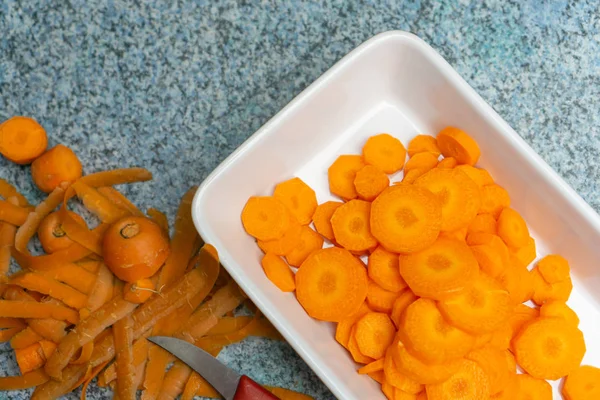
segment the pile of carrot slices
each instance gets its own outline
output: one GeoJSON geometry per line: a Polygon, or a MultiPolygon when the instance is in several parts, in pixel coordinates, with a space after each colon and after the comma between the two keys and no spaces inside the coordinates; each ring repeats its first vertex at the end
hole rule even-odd
{"type": "MultiPolygon", "coordinates": [[[[196,188],[192,188],[182,197],[171,236],[167,216],[152,208],[145,214],[113,186],[151,180],[151,172],[141,168],[127,168],[84,175],[80,161],[72,150],[61,144],[47,151],[46,133],[36,121],[25,117],[15,117],[0,125],[0,154],[22,165],[32,163],[33,182],[49,196],[34,207],[9,183],[0,178],[0,342],[10,342],[20,370],[21,376],[0,377],[0,390],[16,390],[34,388],[32,399],[55,399],[83,385],[80,398],[85,399],[88,386],[96,376],[100,386],[112,387],[115,399],[135,399],[137,390],[142,390],[142,399],[191,399],[197,396],[220,398],[219,394],[201,377],[168,353],[147,341],[149,335],[170,335],[195,344],[216,356],[227,345],[238,342],[249,336],[260,336],[280,340],[280,336],[268,321],[258,312],[231,278],[220,266],[216,248],[201,241],[191,219],[191,203],[196,188]],[[233,311],[245,302],[254,316],[234,316],[233,311]],[[41,254],[31,254],[30,243],[37,238],[45,251],[41,254]],[[69,209],[76,201],[88,212],[80,215],[69,209]]],[[[310,397],[279,388],[270,388],[280,399],[310,399],[310,397]]]]}
{"type": "Polygon", "coordinates": [[[523,218],[511,205],[508,192],[495,181],[487,170],[476,166],[481,150],[473,138],[459,128],[447,127],[434,136],[418,134],[406,147],[390,134],[379,134],[366,140],[361,155],[340,155],[328,170],[330,192],[342,200],[318,204],[315,192],[298,177],[278,184],[272,196],[251,197],[240,214],[245,231],[255,238],[264,255],[261,262],[266,276],[283,292],[295,292],[296,298],[312,318],[337,323],[335,338],[357,364],[364,364],[357,370],[378,382],[387,399],[403,400],[414,399],[552,399],[552,389],[547,380],[565,379],[562,392],[567,400],[600,399],[600,368],[580,365],[586,349],[577,314],[566,304],[573,286],[568,262],[559,255],[547,255],[533,265],[537,256],[535,243],[523,218]],[[401,181],[391,183],[389,175],[403,172],[401,181]]]}

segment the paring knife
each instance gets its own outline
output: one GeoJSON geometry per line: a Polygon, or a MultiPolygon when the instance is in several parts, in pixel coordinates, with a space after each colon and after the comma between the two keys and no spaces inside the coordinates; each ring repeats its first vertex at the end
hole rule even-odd
{"type": "Polygon", "coordinates": [[[224,365],[213,356],[196,346],[183,340],[175,338],[162,336],[149,337],[148,340],[163,348],[178,358],[203,377],[207,381],[227,400],[280,400],[257,383],[245,375],[241,375],[224,365]]]}

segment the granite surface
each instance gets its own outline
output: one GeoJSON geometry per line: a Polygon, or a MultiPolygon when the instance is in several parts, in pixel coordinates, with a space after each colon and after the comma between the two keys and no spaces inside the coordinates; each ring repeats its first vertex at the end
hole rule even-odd
{"type": "MultiPolygon", "coordinates": [[[[600,18],[595,1],[545,1],[541,0],[453,1],[242,1],[78,0],[62,1],[40,0],[27,1],[1,0],[0,9],[0,121],[17,114],[36,118],[48,131],[52,145],[62,142],[72,146],[84,162],[86,172],[134,165],[147,167],[155,174],[154,182],[129,186],[125,192],[142,207],[154,206],[172,215],[182,194],[193,184],[197,184],[252,133],[343,55],[376,33],[398,28],[416,33],[440,52],[458,71],[573,188],[598,211],[600,207],[599,173],[600,131],[600,18]]],[[[264,383],[295,389],[322,400],[334,398],[287,344],[259,339],[251,339],[226,349],[220,357],[224,362],[264,383]]],[[[0,176],[15,183],[33,202],[43,198],[31,184],[29,169],[0,160],[0,176]]],[[[0,375],[16,374],[15,364],[4,346],[0,358],[0,375]]],[[[0,393],[0,398],[27,399],[28,391],[0,393]]],[[[92,399],[103,398],[109,395],[95,386],[88,391],[92,399]]]]}

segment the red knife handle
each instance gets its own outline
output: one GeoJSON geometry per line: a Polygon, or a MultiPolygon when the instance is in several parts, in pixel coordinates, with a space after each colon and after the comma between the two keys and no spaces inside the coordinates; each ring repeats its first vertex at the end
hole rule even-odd
{"type": "Polygon", "coordinates": [[[240,380],[233,400],[279,400],[279,399],[260,385],[248,377],[243,375],[240,380]]]}

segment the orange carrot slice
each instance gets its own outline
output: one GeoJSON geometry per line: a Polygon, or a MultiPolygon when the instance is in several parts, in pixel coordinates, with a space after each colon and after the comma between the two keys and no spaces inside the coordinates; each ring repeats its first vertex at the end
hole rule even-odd
{"type": "Polygon", "coordinates": [[[381,371],[383,371],[384,365],[384,358],[381,358],[366,365],[360,368],[357,372],[360,374],[370,374],[374,372],[381,371]]]}
{"type": "Polygon", "coordinates": [[[600,368],[585,365],[587,366],[581,366],[570,373],[566,379],[562,391],[563,394],[567,400],[590,400],[600,398],[600,368]]]}
{"type": "Polygon", "coordinates": [[[382,133],[369,138],[365,144],[362,151],[365,162],[378,168],[386,174],[392,174],[400,170],[404,165],[406,154],[406,150],[402,143],[397,139],[386,133],[382,133]]]}
{"type": "Polygon", "coordinates": [[[284,204],[279,200],[273,197],[251,197],[246,204],[242,212],[242,222],[247,233],[260,240],[273,240],[281,238],[290,227],[289,212],[284,204]]]}
{"type": "Polygon", "coordinates": [[[385,382],[385,378],[384,371],[382,370],[380,371],[372,372],[367,375],[377,382],[381,384],[382,384],[385,382]]]}
{"type": "Polygon", "coordinates": [[[501,252],[490,244],[483,244],[481,245],[475,245],[470,247],[471,251],[477,262],[481,271],[494,278],[496,278],[503,273],[506,267],[506,261],[501,252]]]}
{"type": "Polygon", "coordinates": [[[46,133],[43,127],[32,118],[21,116],[15,116],[0,124],[0,153],[9,160],[18,164],[28,164],[41,155],[46,150],[48,142],[46,133]]]}
{"type": "Polygon", "coordinates": [[[390,347],[396,368],[402,373],[413,380],[424,385],[444,382],[454,374],[460,367],[458,360],[452,360],[442,364],[434,364],[426,363],[411,354],[403,344],[399,341],[395,341],[390,347]]]}
{"type": "Polygon", "coordinates": [[[548,382],[538,379],[526,374],[518,374],[516,377],[518,388],[517,400],[552,400],[553,397],[552,392],[552,388],[548,382]]]}
{"type": "Polygon", "coordinates": [[[467,164],[459,165],[455,168],[464,173],[475,182],[478,186],[482,187],[482,186],[494,183],[493,179],[487,171],[479,168],[477,168],[467,164]]]}
{"type": "Polygon", "coordinates": [[[331,193],[340,197],[345,200],[355,199],[358,195],[354,185],[354,180],[357,172],[365,166],[365,163],[362,156],[354,155],[343,155],[338,157],[334,163],[329,167],[328,171],[329,187],[331,193]]]}
{"type": "Polygon", "coordinates": [[[336,242],[348,250],[355,252],[362,252],[377,246],[377,241],[370,231],[370,223],[371,203],[361,200],[352,200],[337,208],[331,219],[331,223],[336,242]]]}
{"type": "Polygon", "coordinates": [[[313,216],[313,221],[316,231],[324,237],[330,241],[334,240],[334,234],[333,229],[331,225],[331,218],[336,210],[345,203],[333,201],[329,201],[319,205],[316,210],[313,216]]]}
{"type": "Polygon", "coordinates": [[[521,215],[511,208],[504,208],[498,218],[498,224],[497,226],[498,234],[507,245],[511,247],[518,248],[526,245],[530,237],[527,225],[521,215]]]}
{"type": "Polygon", "coordinates": [[[273,196],[285,204],[301,225],[306,225],[310,223],[317,206],[317,201],[315,192],[305,183],[301,179],[296,177],[278,184],[275,188],[273,196]]]}
{"type": "Polygon", "coordinates": [[[301,229],[299,242],[295,248],[285,255],[288,264],[295,267],[300,267],[311,253],[322,248],[324,241],[322,237],[308,226],[302,226],[301,229]]]}
{"type": "Polygon", "coordinates": [[[335,337],[336,341],[342,345],[343,347],[348,348],[348,344],[351,330],[355,323],[363,316],[367,313],[371,311],[365,302],[363,302],[357,311],[351,315],[343,319],[337,323],[335,337]]]}
{"type": "Polygon", "coordinates": [[[570,267],[566,259],[559,255],[548,255],[537,262],[537,268],[544,279],[547,283],[552,284],[566,280],[570,278],[570,267]]]}
{"type": "Polygon", "coordinates": [[[503,209],[510,206],[510,198],[507,191],[502,187],[494,183],[495,184],[484,185],[481,189],[481,206],[478,213],[488,213],[494,216],[494,218],[498,218],[503,209]]]}
{"type": "Polygon", "coordinates": [[[387,251],[383,247],[379,246],[370,255],[368,261],[368,275],[373,281],[386,290],[393,292],[399,292],[408,286],[401,276],[399,270],[399,262],[398,255],[387,251]]]}
{"type": "Polygon", "coordinates": [[[453,157],[445,157],[437,164],[437,168],[442,169],[451,169],[455,168],[458,164],[458,161],[453,157]]]}
{"type": "Polygon", "coordinates": [[[351,330],[348,345],[348,349],[351,355],[355,362],[362,364],[368,364],[374,361],[374,359],[363,354],[360,351],[356,337],[356,325],[351,330]]]}
{"type": "Polygon", "coordinates": [[[548,301],[554,300],[566,302],[569,299],[573,286],[571,278],[552,284],[547,283],[542,276],[537,267],[530,272],[532,274],[534,291],[532,299],[537,305],[541,305],[548,301]]]}
{"type": "Polygon", "coordinates": [[[295,289],[295,278],[293,273],[287,264],[279,256],[269,253],[268,253],[262,258],[261,264],[268,279],[283,292],[293,292],[295,289]]]}
{"type": "Polygon", "coordinates": [[[539,311],[541,317],[559,318],[576,327],[579,325],[579,318],[575,312],[565,303],[560,301],[548,301],[542,305],[539,311]]]}
{"type": "Polygon", "coordinates": [[[357,171],[354,182],[355,188],[359,198],[364,200],[371,201],[375,199],[381,192],[389,186],[389,179],[386,174],[376,167],[372,165],[367,165],[358,171],[357,171]]]}
{"type": "Polygon", "coordinates": [[[369,357],[376,359],[382,358],[385,354],[386,350],[392,342],[396,333],[394,325],[387,314],[376,312],[369,312],[357,321],[355,327],[355,336],[360,352],[369,357]]]}
{"type": "Polygon", "coordinates": [[[271,253],[282,256],[289,253],[300,244],[302,231],[302,225],[299,224],[294,216],[290,215],[289,217],[290,221],[290,227],[281,238],[268,241],[257,240],[257,243],[260,249],[265,253],[271,253]]]}
{"type": "Polygon", "coordinates": [[[530,300],[533,295],[534,290],[533,281],[533,277],[524,265],[523,265],[511,254],[509,263],[505,268],[496,278],[496,279],[509,294],[510,297],[513,304],[518,304],[530,300]]]}
{"type": "Polygon", "coordinates": [[[374,282],[369,280],[368,284],[367,297],[367,302],[370,308],[373,310],[389,314],[391,313],[394,303],[398,295],[397,293],[385,290],[374,282]]]}
{"type": "Polygon", "coordinates": [[[404,392],[411,394],[416,394],[424,390],[424,386],[403,374],[397,369],[393,359],[392,350],[388,349],[385,355],[383,370],[384,370],[386,381],[396,388],[404,392]]]}
{"type": "Polygon", "coordinates": [[[516,249],[508,249],[524,266],[527,266],[536,259],[537,256],[535,240],[531,237],[528,240],[526,245],[520,248],[516,249]]]}
{"type": "Polygon", "coordinates": [[[444,157],[452,157],[456,159],[459,164],[465,164],[474,165],[478,160],[480,156],[480,150],[476,141],[465,132],[455,127],[447,127],[438,133],[437,138],[437,143],[444,157]]]}
{"type": "Polygon", "coordinates": [[[438,147],[436,138],[430,135],[420,134],[422,135],[418,135],[411,140],[408,145],[408,149],[407,149],[409,157],[413,157],[416,153],[428,152],[433,153],[437,158],[442,153],[438,147]]]}
{"type": "Polygon", "coordinates": [[[496,220],[491,214],[481,213],[474,218],[469,225],[468,230],[468,234],[479,232],[489,233],[492,234],[496,234],[497,232],[496,220]]]}
{"type": "Polygon", "coordinates": [[[490,394],[489,380],[483,368],[473,361],[469,360],[463,360],[459,362],[459,368],[456,373],[451,376],[448,380],[442,383],[430,385],[426,387],[427,393],[428,400],[465,399],[488,399],[490,394]]]}
{"type": "Polygon", "coordinates": [[[394,302],[391,313],[390,317],[398,329],[400,326],[401,318],[406,308],[411,304],[419,298],[409,289],[407,289],[400,293],[394,302]]]}
{"type": "Polygon", "coordinates": [[[399,182],[394,182],[394,185],[403,184],[412,184],[419,177],[428,171],[429,170],[423,169],[412,169],[404,173],[402,180],[399,182]]]}
{"type": "Polygon", "coordinates": [[[415,170],[421,171],[421,175],[428,171],[432,170],[434,168],[438,165],[438,156],[432,153],[428,152],[425,152],[416,154],[408,160],[404,168],[404,174],[407,175],[410,171],[415,170]]]}
{"type": "Polygon", "coordinates": [[[507,368],[506,355],[507,351],[494,348],[490,346],[486,346],[472,351],[465,356],[466,359],[476,362],[485,372],[489,380],[490,394],[496,394],[505,388],[509,383],[511,376],[511,371],[507,368]]]}

